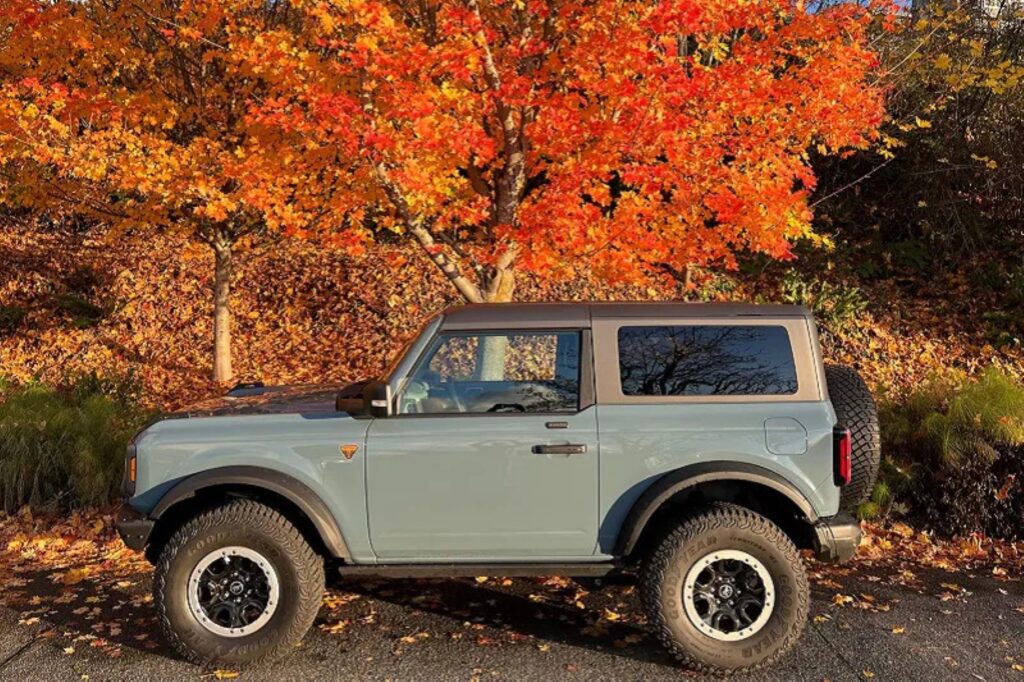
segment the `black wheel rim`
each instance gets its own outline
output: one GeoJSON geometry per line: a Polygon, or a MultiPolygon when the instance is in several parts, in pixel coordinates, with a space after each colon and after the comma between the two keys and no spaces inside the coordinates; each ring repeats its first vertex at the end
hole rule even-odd
{"type": "Polygon", "coordinates": [[[771,613],[774,602],[774,584],[764,565],[749,554],[736,550],[727,550],[709,554],[696,563],[687,574],[684,585],[683,606],[690,619],[699,630],[716,640],[734,641],[751,636],[763,627],[771,613]]]}
{"type": "Polygon", "coordinates": [[[268,560],[257,552],[244,547],[228,547],[211,552],[196,565],[189,580],[189,607],[195,617],[207,629],[216,634],[230,637],[250,634],[264,626],[276,609],[278,593],[278,582],[276,572],[268,560]]]}

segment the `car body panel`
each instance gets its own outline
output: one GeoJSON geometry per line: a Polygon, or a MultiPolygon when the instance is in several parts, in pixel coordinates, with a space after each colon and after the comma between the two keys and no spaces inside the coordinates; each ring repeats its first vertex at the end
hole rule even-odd
{"type": "Polygon", "coordinates": [[[142,513],[150,513],[168,491],[187,477],[211,469],[234,466],[258,467],[289,476],[306,485],[320,497],[334,516],[354,561],[373,561],[366,521],[365,469],[366,433],[371,421],[332,411],[317,411],[305,413],[280,413],[173,419],[157,422],[137,437],[135,445],[138,456],[136,490],[129,504],[142,513]],[[345,457],[339,449],[346,444],[359,446],[351,458],[345,457]]]}
{"type": "Polygon", "coordinates": [[[765,418],[773,414],[764,403],[597,405],[601,447],[601,517],[599,551],[611,553],[630,509],[649,487],[665,474],[698,463],[740,463],[758,466],[782,477],[806,499],[819,516],[830,516],[838,511],[839,491],[832,483],[832,417],[830,405],[823,402],[800,403],[790,402],[777,412],[795,419],[807,429],[807,451],[799,455],[775,455],[768,450],[766,443],[765,418]]]}
{"type": "Polygon", "coordinates": [[[384,377],[396,401],[418,360],[439,334],[454,331],[582,329],[585,349],[581,365],[581,408],[577,414],[493,414],[395,415],[370,420],[335,411],[330,398],[337,387],[248,388],[191,408],[148,428],[136,438],[137,479],[130,507],[145,515],[153,511],[170,489],[191,476],[220,467],[258,467],[296,479],[320,497],[340,527],[352,564],[378,563],[604,561],[612,559],[624,524],[636,502],[664,476],[694,465],[756,467],[778,477],[813,511],[808,520],[833,516],[838,510],[839,490],[832,481],[832,430],[837,420],[827,396],[816,332],[807,310],[798,306],[757,306],[726,304],[580,304],[466,305],[431,318],[401,357],[395,357],[384,377]],[[619,380],[617,338],[620,326],[701,325],[774,325],[784,327],[792,346],[798,388],[792,394],[751,396],[624,396],[619,380]],[[586,454],[550,455],[533,453],[535,444],[586,444],[586,454]],[[548,430],[548,421],[568,421],[566,430],[548,430]]]}
{"type": "Polygon", "coordinates": [[[541,557],[576,558],[593,557],[596,542],[598,508],[598,452],[596,410],[592,407],[575,414],[493,414],[403,415],[374,421],[368,432],[367,479],[371,543],[379,561],[463,561],[520,560],[541,557]],[[587,451],[571,455],[534,453],[536,445],[563,445],[583,444],[587,451]],[[549,422],[565,423],[565,428],[548,429],[549,422]]]}

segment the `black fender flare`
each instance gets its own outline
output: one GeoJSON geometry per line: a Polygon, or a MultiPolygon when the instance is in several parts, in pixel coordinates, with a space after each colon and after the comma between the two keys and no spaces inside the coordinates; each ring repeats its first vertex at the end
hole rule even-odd
{"type": "Polygon", "coordinates": [[[648,522],[662,504],[677,494],[695,486],[712,481],[739,481],[759,484],[774,490],[789,499],[812,524],[819,519],[810,501],[786,479],[771,470],[756,465],[739,462],[708,462],[689,465],[669,472],[650,485],[631,507],[618,534],[614,555],[620,557],[627,556],[632,552],[648,522]]]}
{"type": "Polygon", "coordinates": [[[312,523],[327,550],[334,558],[349,559],[350,555],[342,533],[333,515],[318,494],[307,485],[289,475],[271,469],[255,466],[229,466],[204,471],[188,476],[176,484],[162,496],[148,516],[156,521],[176,504],[193,497],[203,489],[227,485],[238,485],[262,489],[277,494],[295,505],[312,523]]]}

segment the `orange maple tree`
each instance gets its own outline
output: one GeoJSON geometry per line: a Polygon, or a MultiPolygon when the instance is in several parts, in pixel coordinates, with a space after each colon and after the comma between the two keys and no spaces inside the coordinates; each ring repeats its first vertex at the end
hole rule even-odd
{"type": "Polygon", "coordinates": [[[866,36],[873,12],[855,2],[811,10],[788,0],[664,0],[646,3],[617,0],[299,0],[131,0],[6,0],[0,8],[0,199],[10,205],[87,214],[145,239],[148,230],[181,230],[210,244],[215,254],[215,378],[231,379],[229,301],[232,249],[246,235],[265,231],[321,238],[354,252],[397,238],[410,238],[440,268],[467,301],[511,300],[518,268],[567,279],[581,266],[610,280],[635,281],[655,271],[685,280],[689,266],[735,265],[735,253],[746,250],[787,258],[794,240],[814,236],[807,199],[816,184],[806,152],[841,152],[869,144],[882,117],[882,94],[867,81],[875,60],[866,36]]]}
{"type": "Polygon", "coordinates": [[[658,2],[551,0],[466,0],[459,2],[352,0],[313,0],[295,5],[302,18],[275,31],[255,33],[234,45],[251,68],[272,74],[273,91],[252,113],[253,121],[292,137],[297,156],[282,159],[287,170],[300,165],[306,177],[329,178],[330,195],[299,211],[330,211],[333,217],[323,222],[351,245],[393,232],[418,242],[468,302],[510,300],[516,266],[565,278],[581,263],[606,278],[631,280],[658,270],[684,279],[688,266],[734,265],[737,251],[748,250],[786,258],[795,239],[813,236],[807,198],[816,184],[806,151],[833,152],[867,145],[882,117],[881,93],[867,82],[875,60],[866,35],[873,13],[854,3],[808,9],[789,0],[665,0],[658,2]]]}
{"type": "Polygon", "coordinates": [[[230,45],[232,31],[244,25],[270,30],[287,16],[274,10],[274,2],[121,2],[114,0],[6,0],[0,6],[0,120],[0,202],[40,214],[81,215],[112,224],[129,245],[145,245],[154,230],[182,232],[209,245],[214,254],[214,380],[225,382],[232,380],[230,291],[234,247],[265,228],[261,201],[253,204],[252,193],[277,180],[250,149],[265,149],[270,142],[247,122],[248,112],[267,89],[265,82],[240,65],[230,45]]]}

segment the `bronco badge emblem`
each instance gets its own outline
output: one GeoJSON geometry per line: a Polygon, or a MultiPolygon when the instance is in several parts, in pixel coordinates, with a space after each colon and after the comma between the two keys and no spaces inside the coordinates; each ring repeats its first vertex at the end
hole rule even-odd
{"type": "Polygon", "coordinates": [[[344,444],[339,447],[341,453],[347,460],[351,460],[354,455],[357,451],[359,446],[355,444],[344,444]]]}

